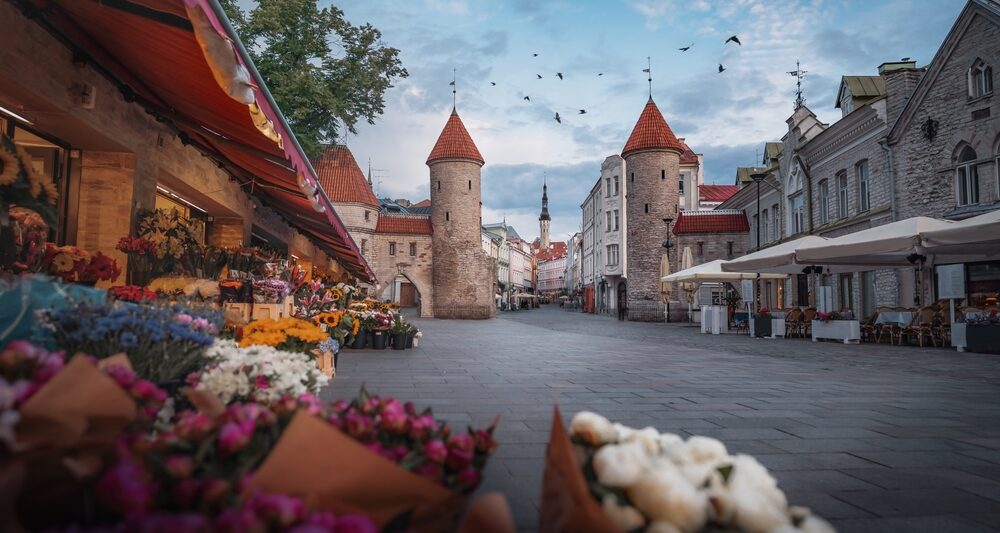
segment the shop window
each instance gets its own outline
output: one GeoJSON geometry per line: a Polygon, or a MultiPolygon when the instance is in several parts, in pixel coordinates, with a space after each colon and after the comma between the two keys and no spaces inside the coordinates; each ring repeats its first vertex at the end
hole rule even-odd
{"type": "Polygon", "coordinates": [[[956,173],[956,188],[957,204],[961,206],[977,204],[979,201],[979,189],[978,168],[976,163],[977,155],[975,151],[970,147],[966,145],[961,152],[958,161],[958,165],[956,173]]]}
{"type": "Polygon", "coordinates": [[[391,256],[395,256],[396,254],[396,242],[389,242],[389,255],[391,256]]]}
{"type": "Polygon", "coordinates": [[[853,309],[853,274],[841,274],[839,277],[839,287],[840,309],[853,309]]]}
{"type": "Polygon", "coordinates": [[[967,276],[968,305],[981,308],[985,307],[996,306],[1000,303],[1000,261],[977,263],[968,264],[966,268],[967,276]]]}
{"type": "Polygon", "coordinates": [[[409,242],[409,255],[412,256],[416,256],[417,254],[417,245],[415,242],[411,242],[410,244],[409,242]]]}

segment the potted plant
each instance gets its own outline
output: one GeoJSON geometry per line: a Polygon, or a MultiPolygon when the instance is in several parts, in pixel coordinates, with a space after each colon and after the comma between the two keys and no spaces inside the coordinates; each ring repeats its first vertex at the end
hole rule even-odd
{"type": "Polygon", "coordinates": [[[384,349],[388,347],[389,330],[392,323],[392,315],[377,311],[369,313],[367,319],[370,325],[367,328],[369,332],[369,343],[372,349],[384,349]]]}
{"type": "Polygon", "coordinates": [[[407,338],[406,347],[409,348],[414,348],[414,339],[419,333],[418,329],[414,326],[412,324],[408,324],[407,338]]]}
{"type": "Polygon", "coordinates": [[[968,351],[983,353],[1000,353],[1000,315],[997,310],[993,310],[988,314],[984,313],[974,318],[969,318],[966,322],[966,344],[968,351]]]}
{"type": "Polygon", "coordinates": [[[407,348],[407,342],[410,326],[403,320],[402,316],[397,315],[394,320],[390,329],[392,337],[393,350],[403,350],[407,348]]]}
{"type": "Polygon", "coordinates": [[[754,329],[753,327],[754,336],[758,338],[768,337],[772,337],[772,327],[770,309],[763,307],[752,317],[754,329]]]}

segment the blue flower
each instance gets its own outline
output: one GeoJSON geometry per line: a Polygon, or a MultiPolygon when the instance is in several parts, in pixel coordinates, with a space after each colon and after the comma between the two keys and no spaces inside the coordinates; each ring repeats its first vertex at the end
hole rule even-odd
{"type": "Polygon", "coordinates": [[[136,346],[138,343],[138,339],[135,334],[129,331],[124,331],[121,335],[119,340],[122,347],[125,348],[130,348],[136,346]]]}

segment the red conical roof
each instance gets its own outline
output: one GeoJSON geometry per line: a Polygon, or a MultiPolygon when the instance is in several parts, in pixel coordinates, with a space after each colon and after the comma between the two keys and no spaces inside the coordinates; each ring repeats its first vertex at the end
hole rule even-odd
{"type": "Polygon", "coordinates": [[[324,147],[322,154],[312,162],[320,184],[332,202],[338,202],[345,203],[349,202],[360,203],[375,207],[379,205],[365,177],[351,152],[346,146],[338,145],[330,145],[324,147]]]}
{"type": "Polygon", "coordinates": [[[426,162],[428,165],[437,160],[446,159],[463,159],[475,161],[481,165],[485,164],[484,160],[456,111],[454,109],[439,137],[426,162]]]}
{"type": "Polygon", "coordinates": [[[621,154],[623,158],[635,151],[653,149],[661,149],[674,150],[683,154],[684,146],[677,139],[654,102],[650,97],[637,122],[621,154]]]}

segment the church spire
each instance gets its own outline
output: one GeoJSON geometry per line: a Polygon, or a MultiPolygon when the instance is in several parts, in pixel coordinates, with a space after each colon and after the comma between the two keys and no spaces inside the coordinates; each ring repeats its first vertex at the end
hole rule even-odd
{"type": "Polygon", "coordinates": [[[539,218],[540,239],[540,250],[547,250],[550,243],[549,229],[550,230],[551,219],[548,210],[547,183],[543,173],[543,183],[542,206],[539,218]]]}
{"type": "Polygon", "coordinates": [[[540,215],[539,220],[550,220],[550,216],[548,210],[547,186],[544,176],[543,178],[543,185],[542,206],[540,215]]]}

